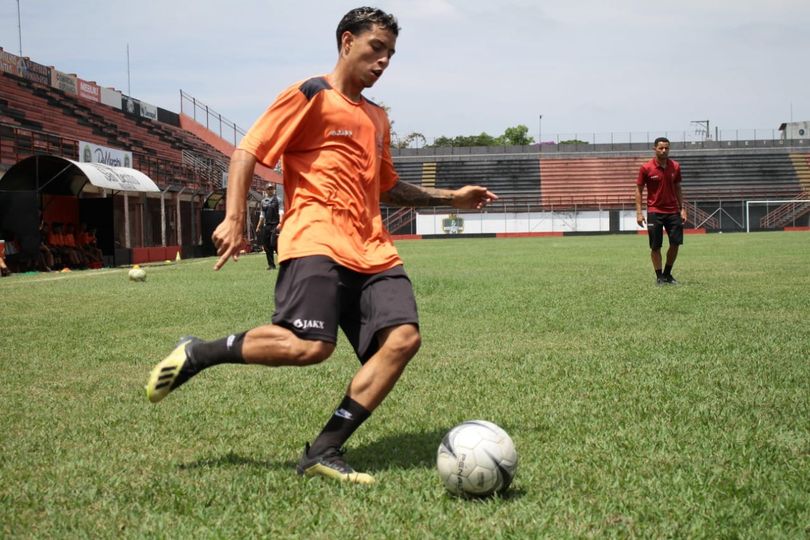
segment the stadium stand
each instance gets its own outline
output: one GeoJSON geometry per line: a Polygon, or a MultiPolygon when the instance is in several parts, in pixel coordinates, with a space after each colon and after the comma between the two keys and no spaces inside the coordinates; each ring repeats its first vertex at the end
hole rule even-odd
{"type": "MultiPolygon", "coordinates": [[[[730,153],[714,154],[682,153],[674,157],[681,165],[684,178],[683,189],[686,200],[695,201],[735,200],[769,197],[775,198],[793,197],[802,191],[794,164],[787,153],[768,152],[764,153],[730,153]]],[[[639,168],[650,156],[600,158],[584,156],[580,158],[545,159],[541,160],[543,203],[549,205],[590,205],[613,206],[627,204],[633,201],[633,182],[637,176],[639,168]]]]}
{"type": "MultiPolygon", "coordinates": [[[[422,156],[417,152],[394,152],[394,163],[404,180],[427,186],[451,188],[470,182],[486,185],[501,197],[495,208],[506,210],[525,208],[531,211],[537,206],[558,211],[577,209],[625,210],[634,208],[635,181],[640,166],[651,158],[651,149],[640,144],[636,151],[606,152],[597,149],[574,152],[524,152],[522,156],[512,153],[492,154],[492,149],[454,154],[455,149],[431,149],[422,156]]],[[[810,153],[792,153],[786,148],[719,148],[714,149],[696,148],[682,148],[672,155],[682,166],[684,177],[683,187],[691,226],[712,229],[740,230],[742,201],[752,199],[784,199],[803,198],[810,185],[810,153]],[[730,216],[732,206],[737,209],[737,214],[730,216]],[[724,213],[727,218],[724,223],[719,215],[724,213]]],[[[804,216],[783,210],[785,216],[780,223],[804,216]]],[[[401,216],[392,213],[392,222],[401,216]]],[[[777,221],[767,221],[769,227],[777,221]]]]}
{"type": "Polygon", "coordinates": [[[545,158],[540,161],[542,202],[546,206],[569,207],[579,206],[588,207],[615,207],[630,204],[633,200],[633,182],[637,176],[640,166],[650,158],[634,157],[621,157],[609,158],[583,156],[582,158],[545,158]]]}
{"type": "Polygon", "coordinates": [[[443,161],[437,162],[436,173],[436,188],[454,189],[467,184],[474,184],[485,185],[502,196],[504,200],[511,201],[514,205],[538,204],[540,200],[540,166],[539,161],[534,155],[527,158],[511,159],[500,158],[490,159],[480,159],[472,158],[461,161],[443,161]]]}
{"type": "Polygon", "coordinates": [[[47,153],[77,159],[78,140],[133,151],[133,166],[147,174],[159,183],[176,182],[195,188],[208,184],[218,189],[222,171],[227,169],[228,157],[195,136],[178,128],[127,114],[121,110],[66,94],[60,90],[5,73],[0,73],[0,95],[4,96],[1,102],[0,121],[5,125],[4,138],[11,138],[16,134],[18,152],[12,156],[4,144],[5,158],[15,161],[37,152],[47,153]],[[53,147],[57,140],[61,146],[53,147]],[[23,129],[38,133],[26,133],[23,129]],[[8,130],[15,127],[23,130],[8,130]]]}
{"type": "Polygon", "coordinates": [[[802,188],[793,163],[788,152],[770,152],[740,153],[725,153],[713,155],[685,153],[676,158],[681,164],[684,177],[688,182],[684,181],[684,192],[689,199],[695,201],[724,199],[791,198],[800,193],[802,188]]]}
{"type": "MultiPolygon", "coordinates": [[[[43,220],[60,220],[76,225],[87,217],[103,220],[109,231],[98,222],[106,263],[125,264],[133,260],[164,260],[182,251],[184,257],[210,254],[210,229],[220,220],[226,173],[233,146],[224,142],[191,119],[125,95],[121,92],[12,54],[0,48],[0,206],[8,211],[0,212],[4,227],[11,227],[32,246],[40,213],[43,220]],[[52,169],[59,159],[128,167],[146,174],[157,186],[158,192],[105,191],[87,181],[76,184],[72,179],[79,169],[65,160],[62,171],[52,169]],[[24,199],[26,208],[32,205],[27,215],[20,205],[24,199]],[[57,187],[47,187],[53,179],[58,178],[57,187]],[[33,179],[44,173],[53,177],[33,179]],[[71,181],[79,190],[66,187],[71,181]]],[[[280,182],[280,173],[263,167],[257,167],[249,204],[256,204],[258,194],[267,181],[280,182]]]]}

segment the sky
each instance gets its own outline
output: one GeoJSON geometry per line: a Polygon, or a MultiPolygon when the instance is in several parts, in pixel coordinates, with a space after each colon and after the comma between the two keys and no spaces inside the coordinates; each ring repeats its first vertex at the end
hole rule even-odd
{"type": "MultiPolygon", "coordinates": [[[[763,130],[769,134],[783,122],[810,120],[810,3],[806,0],[686,0],[663,2],[632,0],[533,1],[529,0],[380,0],[374,5],[397,16],[401,29],[391,65],[377,84],[365,91],[366,97],[389,107],[395,131],[402,136],[416,131],[428,138],[486,133],[498,136],[508,127],[524,124],[535,139],[604,137],[610,133],[684,134],[688,138],[696,137],[694,120],[709,120],[710,131],[763,130]]],[[[331,71],[337,58],[335,30],[342,15],[359,4],[342,0],[197,0],[193,2],[92,0],[0,0],[0,47],[17,55],[21,52],[33,60],[119,90],[163,108],[180,112],[180,89],[247,129],[279,92],[295,82],[331,71]]]]}

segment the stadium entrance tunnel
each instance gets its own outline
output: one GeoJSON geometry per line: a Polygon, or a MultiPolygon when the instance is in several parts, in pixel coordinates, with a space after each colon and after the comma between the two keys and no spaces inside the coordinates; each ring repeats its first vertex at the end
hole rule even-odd
{"type": "MultiPolygon", "coordinates": [[[[13,234],[20,246],[21,251],[34,258],[38,253],[40,241],[39,227],[41,221],[79,224],[84,223],[89,228],[95,228],[99,248],[111,264],[127,264],[128,255],[122,252],[119,256],[115,243],[116,234],[114,214],[114,195],[119,192],[161,192],[156,184],[146,175],[134,169],[122,167],[111,167],[96,163],[83,163],[52,155],[38,155],[26,158],[13,165],[0,179],[0,228],[4,235],[13,234]]],[[[128,227],[126,214],[122,227],[128,227]]]]}

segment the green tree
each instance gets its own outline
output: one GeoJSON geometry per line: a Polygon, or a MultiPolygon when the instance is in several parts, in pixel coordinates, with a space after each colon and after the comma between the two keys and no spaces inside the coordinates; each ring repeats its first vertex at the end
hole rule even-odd
{"type": "Polygon", "coordinates": [[[403,138],[399,138],[392,136],[392,146],[400,149],[409,148],[413,145],[417,148],[426,146],[426,138],[422,133],[416,132],[412,132],[403,138]]]}
{"type": "Polygon", "coordinates": [[[441,136],[436,138],[431,146],[436,147],[451,147],[492,146],[500,144],[496,138],[484,132],[483,132],[478,135],[466,136],[458,136],[450,138],[445,136],[441,136]]]}
{"type": "Polygon", "coordinates": [[[586,145],[590,142],[577,139],[571,139],[567,140],[559,141],[559,145],[586,145]]]}
{"type": "Polygon", "coordinates": [[[502,140],[502,144],[507,145],[529,145],[534,143],[534,138],[528,135],[529,130],[527,126],[520,124],[519,125],[507,128],[504,133],[500,138],[502,140]]]}
{"type": "Polygon", "coordinates": [[[528,145],[534,143],[534,138],[528,135],[528,127],[524,125],[518,125],[516,126],[507,128],[502,136],[494,137],[485,132],[483,132],[477,135],[449,137],[443,136],[437,137],[430,146],[437,147],[460,147],[483,146],[516,145],[528,145]]]}

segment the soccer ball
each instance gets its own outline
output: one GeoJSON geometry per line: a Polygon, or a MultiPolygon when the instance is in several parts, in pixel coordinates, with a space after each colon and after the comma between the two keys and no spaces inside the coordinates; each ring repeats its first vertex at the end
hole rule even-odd
{"type": "Polygon", "coordinates": [[[500,494],[506,491],[510,485],[517,469],[518,458],[513,442],[507,433],[494,423],[483,420],[470,420],[457,425],[446,434],[438,448],[437,457],[437,467],[440,478],[449,492],[454,495],[465,497],[485,497],[496,493],[500,494]]]}
{"type": "Polygon", "coordinates": [[[128,271],[128,276],[131,281],[143,282],[146,278],[146,274],[145,269],[140,268],[137,264],[131,269],[128,271]]]}

